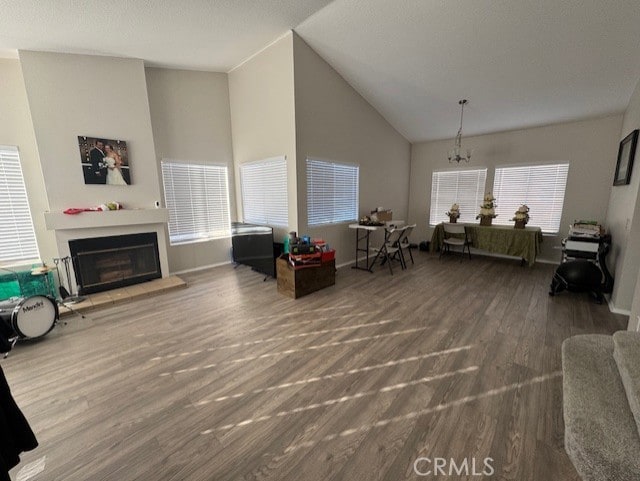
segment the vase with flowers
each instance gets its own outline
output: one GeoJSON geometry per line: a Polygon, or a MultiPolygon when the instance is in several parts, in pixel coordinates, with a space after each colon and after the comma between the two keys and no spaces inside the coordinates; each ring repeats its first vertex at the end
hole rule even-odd
{"type": "Polygon", "coordinates": [[[521,205],[515,213],[514,217],[510,220],[515,221],[515,229],[524,229],[529,220],[529,207],[526,205],[521,205]]]}
{"type": "Polygon", "coordinates": [[[495,213],[495,206],[496,208],[495,199],[489,191],[484,197],[483,204],[479,207],[481,207],[480,212],[476,217],[476,219],[480,219],[480,226],[491,226],[493,217],[494,218],[498,216],[495,213]]]}
{"type": "Polygon", "coordinates": [[[460,212],[458,203],[454,203],[450,209],[446,214],[449,218],[450,219],[450,223],[456,223],[458,218],[460,217],[460,212]]]}

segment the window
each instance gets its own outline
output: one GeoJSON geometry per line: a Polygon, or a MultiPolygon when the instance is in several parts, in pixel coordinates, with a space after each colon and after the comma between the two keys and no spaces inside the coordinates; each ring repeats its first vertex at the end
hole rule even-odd
{"type": "Polygon", "coordinates": [[[0,230],[2,234],[0,238],[0,264],[14,264],[22,262],[39,261],[39,254],[20,162],[19,153],[17,147],[7,146],[0,146],[0,230]]]}
{"type": "Polygon", "coordinates": [[[432,175],[432,185],[429,223],[432,227],[441,222],[448,222],[449,218],[446,214],[454,203],[458,203],[460,210],[459,222],[474,222],[484,196],[487,169],[478,169],[447,171],[434,171],[432,175]]]}
{"type": "Polygon", "coordinates": [[[359,193],[359,165],[345,164],[311,159],[307,159],[307,198],[308,226],[357,220],[359,209],[358,203],[359,193]]]}
{"type": "Polygon", "coordinates": [[[287,227],[288,222],[287,166],[285,157],[279,157],[242,164],[240,168],[244,221],[260,224],[287,227]]]}
{"type": "Polygon", "coordinates": [[[569,164],[554,164],[496,168],[493,192],[497,204],[496,211],[498,217],[494,220],[494,224],[511,225],[514,214],[520,205],[525,204],[530,208],[530,221],[532,225],[538,226],[546,233],[558,233],[562,214],[565,191],[567,181],[569,164]]]}
{"type": "Polygon", "coordinates": [[[169,211],[169,232],[171,245],[230,236],[230,215],[227,172],[227,167],[223,166],[183,163],[172,161],[162,161],[162,171],[165,199],[165,203],[169,211]]]}

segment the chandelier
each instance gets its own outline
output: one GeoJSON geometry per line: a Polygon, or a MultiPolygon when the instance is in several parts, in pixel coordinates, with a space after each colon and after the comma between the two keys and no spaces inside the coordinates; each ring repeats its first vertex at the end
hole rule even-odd
{"type": "Polygon", "coordinates": [[[448,158],[450,163],[457,162],[458,164],[462,161],[469,162],[470,160],[472,151],[469,149],[465,150],[466,156],[462,154],[461,142],[462,138],[462,125],[463,119],[464,107],[469,101],[465,99],[463,99],[458,102],[461,107],[461,115],[460,126],[456,136],[454,144],[454,148],[448,152],[448,158]]]}

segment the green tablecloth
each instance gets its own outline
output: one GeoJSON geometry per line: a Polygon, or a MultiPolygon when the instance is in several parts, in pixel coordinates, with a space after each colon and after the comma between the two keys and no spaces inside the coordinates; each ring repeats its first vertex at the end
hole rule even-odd
{"type": "MultiPolygon", "coordinates": [[[[542,230],[538,227],[526,227],[522,229],[516,229],[512,226],[481,226],[477,224],[464,224],[467,228],[467,233],[473,247],[490,252],[523,258],[530,266],[534,264],[537,255],[540,251],[540,245],[543,241],[542,230]]],[[[438,224],[434,230],[430,245],[431,253],[441,248],[444,235],[444,229],[442,224],[438,224]]]]}

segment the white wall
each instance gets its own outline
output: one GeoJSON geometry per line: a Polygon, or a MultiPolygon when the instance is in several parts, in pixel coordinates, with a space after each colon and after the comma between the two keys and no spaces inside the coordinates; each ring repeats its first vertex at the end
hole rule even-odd
{"type": "Polygon", "coordinates": [[[288,195],[289,227],[273,229],[275,240],[281,242],[289,230],[298,230],[297,196],[296,189],[296,147],[294,90],[293,42],[291,32],[229,73],[229,92],[230,100],[233,150],[236,176],[236,198],[238,209],[238,218],[243,219],[239,169],[240,165],[245,162],[281,156],[286,156],[288,172],[288,195]]]}
{"type": "Polygon", "coordinates": [[[25,51],[19,51],[30,109],[51,210],[61,211],[69,207],[93,206],[112,200],[121,202],[128,208],[151,208],[160,195],[143,62],[135,59],[25,51]],[[130,159],[132,186],[85,185],[77,139],[81,135],[126,140],[130,159]]]}
{"type": "Polygon", "coordinates": [[[298,217],[300,233],[322,238],[335,248],[338,265],[355,259],[355,234],[345,223],[328,226],[310,228],[307,223],[306,158],[352,163],[360,165],[360,217],[377,207],[382,206],[393,210],[394,219],[406,220],[408,213],[408,191],[411,144],[402,136],[329,65],[300,38],[294,34],[296,135],[298,174],[298,217]]]}
{"type": "MultiPolygon", "coordinates": [[[[631,310],[631,315],[629,321],[629,329],[637,329],[640,310],[640,282],[638,282],[640,266],[640,204],[639,191],[640,187],[640,145],[636,152],[635,160],[629,185],[612,187],[607,214],[607,223],[614,235],[615,283],[611,301],[615,308],[621,310],[631,310]]],[[[640,128],[640,81],[631,98],[624,117],[618,140],[621,140],[634,130],[640,128]]]]}
{"type": "MultiPolygon", "coordinates": [[[[470,164],[461,164],[460,168],[487,166],[486,190],[492,190],[495,166],[504,165],[533,164],[540,162],[569,162],[570,166],[559,236],[545,236],[540,259],[559,263],[561,257],[560,240],[567,235],[570,223],[577,219],[595,219],[604,223],[615,166],[615,158],[622,115],[613,115],[602,118],[479,136],[463,138],[463,147],[473,149],[473,156],[470,164]]],[[[452,148],[453,140],[445,140],[414,144],[412,150],[409,221],[418,223],[418,230],[421,238],[430,239],[432,231],[428,226],[431,192],[431,178],[433,170],[450,168],[446,153],[452,148]]]]}
{"type": "MultiPolygon", "coordinates": [[[[236,213],[234,170],[231,133],[228,80],[227,74],[168,69],[146,68],[146,75],[149,103],[158,168],[162,159],[173,159],[205,164],[225,165],[228,169],[231,219],[235,221],[236,213]]],[[[170,271],[176,272],[229,262],[231,244],[228,238],[168,247],[168,252],[170,271]]],[[[159,186],[162,192],[162,180],[159,186]]]]}
{"type": "MultiPolygon", "coordinates": [[[[51,211],[58,212],[70,207],[94,206],[112,200],[121,202],[127,208],[153,208],[155,201],[161,199],[143,62],[136,59],[26,51],[20,51],[19,55],[49,204],[51,211]],[[82,135],[126,140],[130,159],[132,186],[85,185],[83,175],[77,137],[82,135]]],[[[65,236],[56,234],[59,253],[68,249],[65,236]]],[[[166,249],[161,248],[160,257],[164,275],[168,275],[166,249]]],[[[33,216],[41,216],[43,212],[33,212],[33,216]]],[[[140,232],[149,230],[142,226],[140,232]]],[[[117,227],[112,234],[119,234],[117,227]]]]}
{"type": "Polygon", "coordinates": [[[18,147],[24,179],[33,220],[36,237],[41,259],[46,262],[50,263],[52,258],[57,256],[57,248],[54,233],[46,230],[43,213],[49,209],[48,201],[33,128],[20,64],[18,60],[10,59],[0,59],[0,145],[12,145],[18,147]]]}

